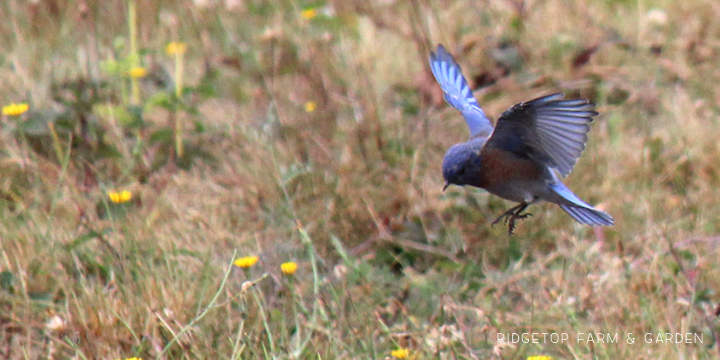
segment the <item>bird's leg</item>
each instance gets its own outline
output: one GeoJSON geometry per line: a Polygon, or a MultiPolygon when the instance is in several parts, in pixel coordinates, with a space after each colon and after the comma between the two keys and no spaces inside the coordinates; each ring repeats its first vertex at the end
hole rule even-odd
{"type": "Polygon", "coordinates": [[[498,223],[504,218],[504,222],[509,224],[509,235],[511,236],[515,228],[515,219],[524,219],[532,215],[531,213],[519,214],[526,209],[530,204],[523,202],[509,209],[504,213],[497,218],[491,225],[493,226],[498,223]]]}

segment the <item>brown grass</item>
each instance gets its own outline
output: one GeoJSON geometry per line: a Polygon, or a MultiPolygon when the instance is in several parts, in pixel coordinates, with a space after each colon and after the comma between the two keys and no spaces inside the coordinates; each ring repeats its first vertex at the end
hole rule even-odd
{"type": "Polygon", "coordinates": [[[127,2],[57,0],[32,3],[10,0],[0,4],[2,103],[29,101],[33,113],[1,121],[0,150],[0,358],[107,359],[136,357],[169,359],[312,358],[386,358],[397,347],[410,348],[410,358],[519,359],[542,354],[558,359],[711,359],[718,355],[719,232],[718,84],[718,5],[710,1],[648,3],[626,0],[505,2],[439,1],[222,2],[137,0],[140,60],[153,74],[141,82],[143,126],[133,128],[127,77],[107,72],[107,60],[129,61],[127,2]],[[466,138],[467,131],[458,113],[444,104],[427,66],[428,51],[441,42],[456,56],[486,112],[493,117],[515,103],[558,90],[596,102],[601,115],[593,125],[587,149],[566,183],[581,197],[614,215],[616,226],[596,229],[579,225],[553,204],[533,205],[534,217],[521,222],[514,237],[489,223],[510,204],[478,189],[442,188],[441,159],[447,147],[466,138]],[[184,81],[191,88],[176,116],[183,119],[188,159],[177,159],[171,141],[161,135],[172,123],[172,109],[161,104],[163,71],[172,78],[173,60],[163,52],[166,43],[178,40],[188,43],[184,81]],[[497,344],[497,333],[568,333],[565,343],[497,344]],[[90,106],[66,88],[59,98],[52,89],[79,78],[87,84],[106,83],[90,106]],[[703,344],[645,343],[644,333],[702,334],[703,344]],[[578,341],[579,333],[619,333],[618,344],[578,341]],[[109,203],[107,189],[131,189],[134,200],[126,204],[109,203]],[[232,266],[233,258],[258,254],[260,262],[247,271],[232,266]],[[281,262],[296,261],[300,267],[292,279],[280,273],[281,262]],[[44,121],[36,128],[21,127],[45,116],[57,129],[55,139],[44,121]],[[302,11],[315,5],[319,16],[304,20],[302,11]],[[83,133],[78,121],[84,115],[91,126],[83,133]],[[310,113],[304,109],[309,101],[318,106],[310,113]],[[118,150],[111,157],[105,144],[118,150]]]}

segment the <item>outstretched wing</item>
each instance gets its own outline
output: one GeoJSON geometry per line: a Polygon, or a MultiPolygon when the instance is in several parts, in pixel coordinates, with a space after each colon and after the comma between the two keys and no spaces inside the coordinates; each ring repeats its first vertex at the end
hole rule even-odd
{"type": "Polygon", "coordinates": [[[438,45],[436,52],[431,52],[430,57],[430,64],[433,74],[443,90],[445,100],[451,105],[461,112],[470,130],[470,138],[474,138],[479,136],[488,137],[493,132],[493,127],[481,108],[479,106],[466,80],[462,74],[461,69],[452,56],[445,49],[443,45],[438,45]]]}
{"type": "Polygon", "coordinates": [[[488,141],[486,146],[514,152],[529,157],[545,166],[554,168],[564,177],[570,173],[585,147],[590,124],[598,113],[592,109],[596,106],[585,99],[563,100],[565,94],[557,93],[515,105],[503,113],[498,120],[496,129],[488,141]]]}

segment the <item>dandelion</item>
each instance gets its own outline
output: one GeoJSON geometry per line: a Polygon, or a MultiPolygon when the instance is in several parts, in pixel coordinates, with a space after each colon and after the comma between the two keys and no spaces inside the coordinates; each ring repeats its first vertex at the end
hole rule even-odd
{"type": "Polygon", "coordinates": [[[241,290],[242,292],[246,292],[255,285],[254,284],[254,283],[250,281],[246,281],[241,284],[241,290]]]}
{"type": "Polygon", "coordinates": [[[127,360],[142,360],[142,358],[132,357],[133,358],[124,359],[127,360]]]}
{"type": "Polygon", "coordinates": [[[128,72],[128,74],[131,78],[136,79],[142,78],[146,76],[147,75],[147,71],[145,68],[141,67],[132,67],[128,72]]]}
{"type": "Polygon", "coordinates": [[[391,355],[395,358],[400,359],[404,359],[408,357],[409,355],[409,349],[405,348],[399,348],[399,349],[391,351],[391,355]]]}
{"type": "Polygon", "coordinates": [[[259,259],[257,256],[250,256],[246,257],[240,258],[234,261],[234,265],[244,269],[247,269],[251,267],[257,263],[259,259]]]}
{"type": "Polygon", "coordinates": [[[61,331],[65,329],[67,324],[66,323],[65,319],[57,315],[53,315],[45,324],[45,325],[48,330],[55,331],[61,331]]]}
{"type": "Polygon", "coordinates": [[[2,108],[2,112],[4,115],[11,116],[18,116],[28,111],[30,106],[26,103],[12,103],[2,108]]]}
{"type": "Polygon", "coordinates": [[[171,42],[166,46],[165,50],[167,54],[172,56],[178,54],[184,54],[187,50],[187,46],[185,43],[179,42],[171,42]]]}
{"type": "Polygon", "coordinates": [[[666,25],[668,20],[668,17],[665,11],[658,9],[654,9],[649,11],[646,15],[648,24],[658,27],[662,27],[666,25]]]}
{"type": "Polygon", "coordinates": [[[111,201],[111,202],[119,204],[125,203],[131,200],[132,196],[131,192],[127,190],[124,190],[120,192],[114,191],[108,191],[108,196],[111,201]]]}
{"type": "Polygon", "coordinates": [[[317,10],[314,8],[307,8],[309,9],[304,9],[301,14],[301,17],[305,19],[306,20],[310,20],[316,17],[317,15],[317,10]]]}
{"type": "Polygon", "coordinates": [[[293,262],[288,262],[281,264],[281,269],[284,275],[290,276],[294,275],[296,271],[298,266],[297,263],[293,262]]]}
{"type": "Polygon", "coordinates": [[[538,356],[531,356],[526,359],[528,360],[552,360],[552,357],[548,356],[540,355],[538,356]]]}
{"type": "Polygon", "coordinates": [[[306,112],[310,113],[314,111],[317,107],[317,105],[315,102],[309,101],[304,104],[304,108],[306,112]]]}

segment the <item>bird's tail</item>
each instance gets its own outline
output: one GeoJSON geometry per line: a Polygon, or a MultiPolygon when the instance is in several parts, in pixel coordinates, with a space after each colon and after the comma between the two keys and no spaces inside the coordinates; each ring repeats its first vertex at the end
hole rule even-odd
{"type": "Polygon", "coordinates": [[[609,226],[614,224],[614,220],[611,215],[594,208],[577,197],[572,191],[559,181],[549,186],[557,193],[557,194],[569,202],[571,204],[560,204],[561,208],[577,221],[584,224],[596,226],[609,226]]]}
{"type": "Polygon", "coordinates": [[[561,205],[559,206],[577,221],[584,224],[596,226],[609,226],[614,224],[614,219],[609,214],[591,207],[584,207],[569,205],[561,205]]]}

